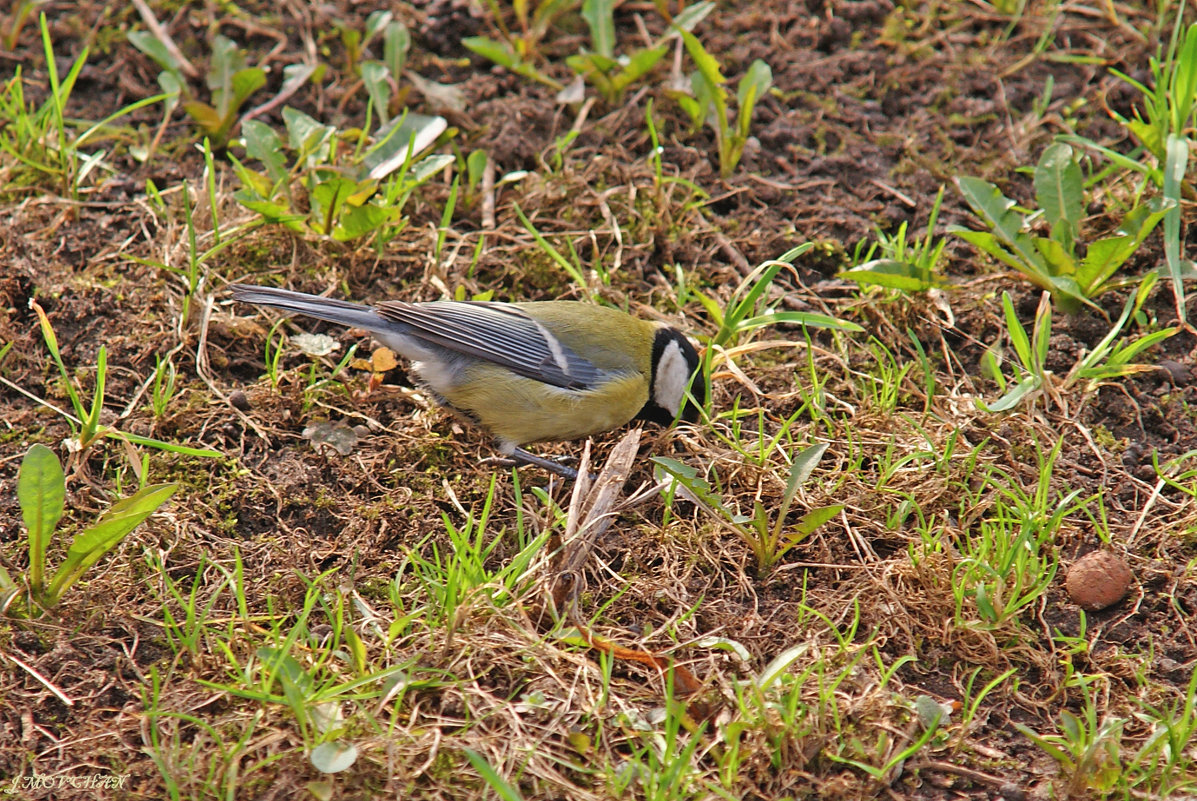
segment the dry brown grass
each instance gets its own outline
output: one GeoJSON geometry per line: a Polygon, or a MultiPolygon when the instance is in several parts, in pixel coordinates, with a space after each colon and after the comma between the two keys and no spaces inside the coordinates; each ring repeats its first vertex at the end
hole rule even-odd
{"type": "MultiPolygon", "coordinates": [[[[273,226],[255,230],[209,262],[187,320],[179,282],[122,254],[181,264],[189,257],[180,181],[199,188],[203,164],[182,145],[191,129],[171,127],[179,159],[147,168],[124,158],[130,188],[115,179],[77,204],[26,192],[0,204],[0,371],[0,561],[18,576],[27,565],[14,477],[31,442],[58,446],[71,431],[62,417],[12,387],[61,405],[66,401],[27,304],[34,297],[47,309],[80,385],[91,388],[100,344],[112,362],[105,421],[127,432],[215,448],[226,458],[211,461],[149,451],[150,477],[181,484],[176,500],[124,542],[46,615],[0,621],[0,780],[39,775],[126,777],[122,788],[88,791],[98,798],[495,798],[474,751],[523,799],[1183,797],[1197,786],[1197,754],[1180,742],[1168,782],[1145,748],[1164,719],[1178,731],[1197,722],[1184,703],[1197,662],[1193,383],[1152,373],[1086,394],[1081,386],[997,416],[976,405],[999,394],[978,367],[981,352],[1004,334],[999,291],[1013,289],[1025,318],[1039,299],[957,247],[949,251],[955,290],[921,297],[863,293],[833,275],[873,226],[923,219],[940,181],[963,172],[1007,178],[1065,123],[1063,99],[1041,120],[1026,111],[1049,72],[1070,97],[1124,102],[1103,72],[1084,64],[1025,58],[1047,24],[1057,24],[1057,51],[1137,59],[1146,13],[1117,7],[1120,23],[1068,2],[1055,22],[1035,3],[1005,40],[1008,19],[976,5],[898,10],[867,1],[806,11],[783,2],[716,12],[723,24],[705,32],[734,65],[768,54],[782,95],[762,103],[758,150],[728,182],[718,181],[704,138],[685,136],[680,115],[651,87],[583,119],[520,81],[416,48],[414,69],[475,93],[455,143],[532,174],[495,192],[491,229],[480,206],[458,209],[436,259],[437,228],[450,185],[438,178],[412,197],[409,227],[383,250],[300,238],[273,226]],[[369,392],[370,374],[353,368],[318,386],[358,335],[326,328],[343,349],[318,362],[286,347],[276,384],[262,375],[272,317],[226,300],[228,282],[262,280],[364,300],[436,298],[495,290],[497,300],[589,297],[711,337],[716,328],[701,304],[678,287],[677,270],[723,308],[753,266],[807,240],[820,243],[770,290],[779,308],[827,313],[861,324],[864,335],[768,328],[729,345],[716,362],[710,422],[645,432],[605,533],[581,552],[556,620],[546,610],[546,588],[562,585],[559,541],[571,506],[571,486],[478,464],[491,452],[483,434],[433,405],[400,368],[369,392]],[[794,453],[816,441],[830,446],[788,519],[820,505],[843,504],[842,512],[765,571],[732,526],[662,488],[649,457],[667,456],[697,468],[731,509],[777,513],[794,453]],[[990,620],[969,577],[989,528],[1013,517],[1021,495],[1045,541],[1026,546],[1050,576],[1025,607],[990,620]],[[1074,558],[1099,546],[1123,555],[1136,575],[1129,598],[1082,619],[1061,581],[1074,558]],[[1073,771],[1014,726],[1058,734],[1063,712],[1124,722],[1073,771]],[[557,246],[572,242],[589,273],[578,287],[541,251],[513,213],[516,202],[557,246]],[[358,752],[352,769],[325,776],[309,760],[328,717],[358,752]],[[158,418],[146,407],[156,355],[169,353],[179,371],[180,391],[158,418]],[[325,419],[360,428],[352,454],[312,447],[301,432],[325,419]],[[648,161],[643,102],[649,93],[666,122],[663,183],[648,161]],[[924,743],[920,695],[956,707],[924,743]],[[1123,783],[1102,789],[1094,777],[1108,752],[1119,757],[1123,783]],[[139,196],[146,176],[168,191],[165,213],[139,196]],[[1051,523],[1053,505],[1074,489],[1084,506],[1051,523]],[[554,143],[577,123],[581,132],[556,165],[554,143]],[[992,99],[993,74],[1001,72],[1005,106],[992,99]]],[[[114,56],[92,73],[81,116],[98,119],[111,111],[109,94],[153,85],[153,73],[110,27],[136,21],[86,6],[50,14],[57,42],[76,29],[111,32],[114,56]]],[[[111,440],[68,460],[68,524],[77,530],[135,482],[127,450],[111,440]]],[[[349,125],[360,99],[345,75],[301,98],[349,125]]],[[[1052,350],[1066,355],[1092,344],[1092,320],[1059,320],[1052,350]]],[[[222,168],[216,204],[223,229],[251,219],[222,168]]],[[[451,12],[435,2],[401,10],[430,43],[451,12]]],[[[18,51],[33,85],[44,86],[37,39],[24,32],[18,51]]],[[[1157,356],[1192,365],[1194,336],[1174,337],[1157,356]]],[[[205,188],[192,196],[201,244],[212,243],[205,188]]],[[[271,10],[248,5],[245,37],[252,47],[271,10]]],[[[992,580],[991,604],[1018,596],[1010,572],[992,580]]],[[[286,29],[296,45],[336,47],[303,25],[286,29]]],[[[610,460],[615,433],[590,443],[596,467],[610,460]]],[[[1106,118],[1072,111],[1087,132],[1110,134],[1106,118]]],[[[174,35],[202,38],[202,26],[183,14],[174,35]]],[[[1147,312],[1164,326],[1171,301],[1161,294],[1147,312]]],[[[546,445],[541,452],[580,455],[582,443],[546,445]]],[[[943,218],[966,220],[964,206],[949,196],[943,218]]],[[[282,15],[329,13],[284,2],[282,15]]],[[[70,798],[55,788],[30,791],[29,798],[70,798]]],[[[286,334],[315,327],[298,319],[281,324],[286,334]]],[[[337,8],[354,25],[360,10],[337,8]]]]}

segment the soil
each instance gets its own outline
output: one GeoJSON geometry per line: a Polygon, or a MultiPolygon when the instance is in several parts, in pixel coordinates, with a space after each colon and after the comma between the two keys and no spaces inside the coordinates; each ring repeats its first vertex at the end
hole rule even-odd
{"type": "MultiPolygon", "coordinates": [[[[396,705],[403,737],[364,730],[361,763],[334,781],[308,764],[301,728],[288,710],[227,691],[256,679],[234,674],[232,656],[251,664],[253,636],[235,639],[247,653],[225,654],[206,633],[187,645],[163,621],[189,591],[246,635],[270,631],[302,605],[313,580],[334,570],[322,603],[392,610],[414,576],[410,553],[452,552],[445,523],[479,511],[496,481],[488,570],[516,558],[519,520],[549,522],[529,490],[544,478],[477,465],[491,450],[484,434],[432,405],[401,367],[377,378],[357,369],[313,390],[351,344],[369,350],[368,336],[302,322],[337,339],[342,350],[320,362],[288,348],[275,383],[263,375],[272,318],[228,301],[229,282],[267,282],[359,300],[427,300],[492,291],[500,301],[584,296],[538,248],[516,214],[516,205],[563,251],[568,240],[585,266],[613,270],[609,283],[588,275],[594,296],[710,337],[718,326],[703,303],[678,293],[677,271],[723,306],[752,268],[804,242],[816,243],[772,289],[782,309],[828,313],[863,326],[859,335],[793,328],[763,335],[793,347],[753,352],[715,377],[714,409],[747,408],[769,438],[793,416],[795,443],[830,441],[819,475],[839,476],[802,495],[804,504],[844,503],[842,517],[792,549],[773,572],[758,570],[746,546],[685,500],[668,512],[658,498],[625,512],[599,545],[583,612],[602,635],[682,660],[716,701],[708,735],[724,749],[738,681],[758,675],[775,656],[801,641],[845,671],[838,731],[815,713],[807,731],[746,727],[741,773],[718,793],[743,798],[1098,798],[1015,727],[1054,732],[1062,711],[1085,708],[1077,675],[1096,676],[1101,714],[1125,720],[1123,761],[1150,735],[1135,711],[1184,698],[1197,665],[1193,454],[1197,452],[1197,335],[1185,328],[1140,357],[1153,367],[1099,387],[1062,379],[1105,336],[1132,289],[1097,297],[1103,313],[1055,314],[1048,360],[1059,388],[1009,414],[984,413],[973,401],[1001,395],[981,366],[988,347],[1006,336],[1000,296],[1008,291],[1028,329],[1041,294],[952,236],[941,268],[951,288],[912,295],[861,289],[840,275],[880,233],[922,232],[944,186],[937,227],[979,225],[952,182],[978,175],[1033,208],[1029,168],[1056,136],[1075,133],[1126,153],[1134,146],[1113,114],[1132,115],[1141,101],[1114,69],[1148,81],[1147,60],[1170,29],[1139,4],[1030,2],[1015,16],[983,3],[820,0],[723,3],[695,31],[734,85],[755,58],[770,64],[775,89],[759,101],[741,164],[723,179],[711,129],[696,131],[665,89],[672,55],[617,103],[558,104],[554,91],[470,54],[462,37],[498,34],[488,5],[456,0],[394,5],[413,35],[407,70],[465,93],[461,108],[403,85],[410,110],[445,115],[455,132],[443,152],[487,151],[498,177],[529,171],[494,190],[494,228],[486,226],[483,201],[460,194],[439,254],[436,241],[453,179],[439,175],[410,196],[405,230],[382,247],[297,235],[277,225],[251,229],[208,257],[188,302],[184,180],[204,247],[211,247],[212,210],[225,228],[255,218],[232,197],[239,184],[222,149],[208,177],[193,120],[176,110],[147,161],[134,155],[158,132],[161,105],[135,110],[95,146],[106,153],[77,196],[0,155],[0,562],[16,577],[27,573],[25,531],[15,490],[19,462],[34,441],[53,446],[66,464],[69,533],[136,488],[141,464],[115,439],[69,454],[68,397],[30,302],[44,309],[72,377],[90,399],[102,347],[109,366],[101,421],[123,432],[220,451],[215,461],[148,448],[149,482],[178,481],[176,499],[87,573],[54,610],[34,619],[0,619],[0,780],[33,775],[125,776],[124,784],[85,797],[164,798],[176,782],[193,798],[221,785],[240,797],[294,797],[325,781],[338,798],[483,796],[487,792],[459,748],[480,749],[527,798],[616,797],[598,764],[635,752],[630,710],[661,705],[661,676],[630,661],[612,667],[625,713],[589,755],[569,731],[592,713],[570,695],[576,675],[594,682],[599,654],[545,644],[526,614],[473,601],[440,629],[401,634],[391,658],[425,683],[396,705]],[[991,626],[958,624],[952,585],[961,554],[925,549],[926,529],[963,544],[999,501],[964,470],[968,457],[1037,493],[1038,465],[1059,442],[1045,507],[1072,491],[1088,505],[1067,515],[1051,546],[1059,569],[1047,592],[1013,619],[991,626]],[[882,783],[834,755],[887,761],[915,731],[909,705],[918,694],[979,706],[882,783]],[[1095,549],[1115,550],[1135,574],[1129,599],[1084,616],[1064,590],[1066,567],[1095,549]],[[356,427],[350,456],[311,444],[303,431],[324,419],[356,427]],[[179,390],[161,415],[150,407],[154,366],[170,353],[179,390]],[[892,407],[877,399],[882,350],[903,374],[892,407]],[[748,650],[748,662],[693,644],[705,635],[731,638],[748,650]],[[514,744],[536,740],[551,755],[521,762],[514,744]],[[649,104],[661,140],[659,179],[646,120],[649,104]],[[552,699],[522,718],[509,710],[533,696],[552,699]],[[237,746],[253,772],[212,755],[237,746]],[[982,699],[977,690],[1009,669],[1015,674],[982,699]],[[239,611],[227,589],[236,580],[250,604],[239,611]],[[898,665],[885,685],[876,665],[898,665]],[[905,497],[924,517],[897,511],[905,497]]],[[[347,63],[340,29],[364,29],[368,3],[149,4],[202,74],[217,32],[237,40],[249,62],[271,69],[246,111],[280,92],[284,66],[317,60],[329,69],[284,102],[342,130],[363,124],[367,94],[347,63]]],[[[91,49],[69,101],[68,118],[95,121],[158,91],[158,67],[124,37],[145,24],[131,5],[52,2],[43,6],[61,79],[86,44],[91,49]]],[[[727,497],[777,510],[785,488],[710,434],[649,429],[628,488],[652,480],[651,454],[718,465],[727,497]]],[[[28,104],[41,105],[50,85],[35,19],[0,54],[0,69],[20,70],[28,104]]],[[[531,58],[561,84],[573,77],[565,59],[588,42],[577,13],[559,18],[531,58]]],[[[667,31],[654,2],[622,2],[614,14],[621,47],[667,31]]],[[[1112,231],[1135,186],[1121,178],[1094,192],[1085,231],[1112,231]]],[[[1170,289],[1159,282],[1132,333],[1180,325],[1170,289]]],[[[1137,277],[1165,261],[1158,231],[1119,273],[1137,277]]],[[[282,131],[281,103],[256,118],[282,131]]],[[[539,449],[577,457],[579,442],[539,449]]],[[[80,798],[42,787],[29,798],[80,798]]],[[[614,435],[596,441],[596,462],[606,457],[614,435]]],[[[567,507],[568,489],[549,489],[567,507]]]]}

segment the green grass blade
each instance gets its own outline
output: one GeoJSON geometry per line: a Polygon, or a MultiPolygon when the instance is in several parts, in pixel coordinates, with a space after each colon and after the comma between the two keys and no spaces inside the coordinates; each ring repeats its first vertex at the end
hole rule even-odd
{"type": "Polygon", "coordinates": [[[56,335],[47,315],[38,303],[32,301],[31,306],[38,317],[42,335],[48,350],[63,380],[63,384],[71,400],[74,410],[79,421],[85,420],[87,413],[62,360],[56,335]]]}
{"type": "Polygon", "coordinates": [[[1008,292],[1003,292],[1002,302],[1007,328],[1007,333],[1024,369],[1030,370],[1034,362],[1032,352],[1030,340],[1025,330],[1019,321],[1010,296],[1008,292]]]}
{"type": "Polygon", "coordinates": [[[1167,137],[1163,192],[1165,201],[1172,204],[1164,214],[1164,238],[1166,265],[1171,281],[1178,317],[1182,323],[1186,323],[1185,296],[1183,284],[1183,257],[1181,238],[1182,232],[1180,198],[1182,185],[1189,157],[1189,143],[1185,137],[1171,134],[1167,137]]]}
{"type": "Polygon", "coordinates": [[[464,752],[472,765],[491,789],[504,801],[522,801],[522,796],[517,789],[501,777],[498,773],[482,755],[473,749],[465,748],[464,752]]]}

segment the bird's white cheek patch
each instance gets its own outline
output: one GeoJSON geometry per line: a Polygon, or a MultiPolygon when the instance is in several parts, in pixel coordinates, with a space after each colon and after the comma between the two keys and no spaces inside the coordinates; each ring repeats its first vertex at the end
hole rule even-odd
{"type": "Polygon", "coordinates": [[[653,401],[660,407],[676,416],[679,412],[690,376],[690,367],[678,343],[670,342],[663,351],[656,366],[653,401]]]}

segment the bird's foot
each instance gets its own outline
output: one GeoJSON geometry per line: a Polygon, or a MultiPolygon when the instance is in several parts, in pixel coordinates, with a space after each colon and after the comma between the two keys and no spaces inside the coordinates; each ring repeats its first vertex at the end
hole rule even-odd
{"type": "Polygon", "coordinates": [[[576,480],[578,476],[577,470],[567,466],[561,462],[565,460],[577,461],[572,457],[560,457],[560,459],[549,459],[535,455],[521,448],[516,447],[509,456],[501,457],[490,457],[481,461],[485,463],[497,464],[510,467],[524,465],[535,466],[570,480],[576,480]]]}

